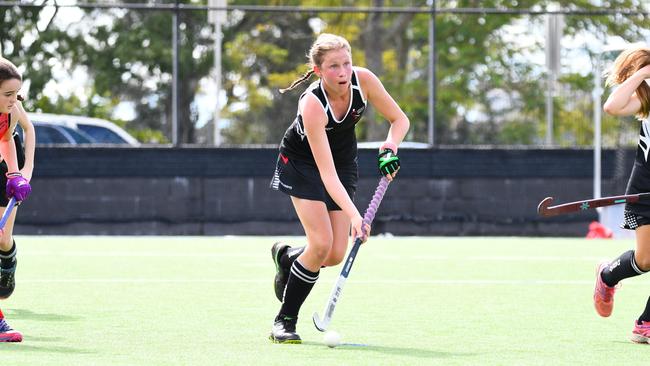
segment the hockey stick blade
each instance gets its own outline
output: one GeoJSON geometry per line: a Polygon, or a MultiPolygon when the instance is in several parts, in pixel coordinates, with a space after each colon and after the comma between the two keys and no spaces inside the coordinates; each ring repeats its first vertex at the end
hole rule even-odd
{"type": "Polygon", "coordinates": [[[553,212],[549,212],[548,208],[552,203],[554,199],[552,198],[554,197],[545,197],[539,204],[537,210],[538,214],[545,217],[552,216],[553,216],[553,212]]]}
{"type": "Polygon", "coordinates": [[[327,329],[327,325],[322,323],[319,316],[317,312],[314,312],[312,316],[312,319],[315,326],[317,330],[318,330],[321,332],[325,332],[327,329]]]}
{"type": "Polygon", "coordinates": [[[545,197],[539,204],[537,210],[539,215],[546,217],[556,216],[557,215],[574,213],[597,208],[604,207],[626,203],[635,203],[644,200],[650,200],[650,193],[640,193],[636,194],[615,196],[596,198],[572,202],[551,206],[553,202],[553,197],[545,197]]]}
{"type": "MultiPolygon", "coordinates": [[[[346,280],[346,279],[342,273],[338,279],[333,289],[326,306],[323,314],[323,318],[321,319],[317,312],[314,312],[312,319],[315,326],[319,331],[324,332],[328,329],[329,325],[331,322],[332,316],[346,280]]],[[[349,257],[346,263],[346,267],[348,267],[348,274],[352,264],[355,259],[349,257]]],[[[361,241],[358,238],[357,241],[361,241]]],[[[357,246],[356,242],[354,246],[357,246]]]]}

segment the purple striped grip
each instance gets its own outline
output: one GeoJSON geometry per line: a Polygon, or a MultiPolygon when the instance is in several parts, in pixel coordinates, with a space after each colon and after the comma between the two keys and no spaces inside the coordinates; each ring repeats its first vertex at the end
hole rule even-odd
{"type": "Polygon", "coordinates": [[[390,183],[386,177],[382,177],[377,187],[369,205],[364,215],[363,219],[364,223],[370,225],[373,221],[375,217],[378,208],[388,187],[389,183],[390,183]]]}

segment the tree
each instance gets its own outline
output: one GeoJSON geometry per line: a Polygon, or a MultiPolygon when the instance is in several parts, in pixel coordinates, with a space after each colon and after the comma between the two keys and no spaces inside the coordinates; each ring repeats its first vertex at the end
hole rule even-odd
{"type": "MultiPolygon", "coordinates": [[[[171,101],[172,89],[172,12],[165,10],[152,11],[148,10],[90,9],[85,21],[99,26],[89,27],[88,33],[68,36],[71,46],[68,50],[77,64],[84,65],[93,79],[92,83],[98,94],[121,101],[130,101],[134,103],[137,117],[135,123],[141,128],[164,131],[167,140],[172,140],[171,131],[172,115],[171,101]]],[[[195,141],[195,126],[197,119],[191,108],[201,79],[210,73],[213,60],[211,27],[207,24],[207,11],[188,11],[179,13],[179,119],[180,143],[191,143],[195,141]]]]}
{"type": "Polygon", "coordinates": [[[0,55],[8,59],[22,69],[24,78],[29,81],[29,94],[26,102],[26,106],[33,106],[35,101],[42,97],[42,91],[46,83],[51,79],[52,69],[52,63],[47,61],[58,55],[52,47],[42,48],[43,42],[39,41],[53,31],[52,20],[56,13],[39,28],[37,25],[45,7],[15,7],[0,7],[0,19],[2,19],[2,27],[0,27],[0,55]]]}
{"type": "MultiPolygon", "coordinates": [[[[229,143],[277,143],[295,116],[298,97],[304,86],[281,96],[278,91],[307,71],[305,55],[318,32],[326,31],[343,35],[352,43],[354,62],[375,72],[411,119],[412,127],[408,139],[426,142],[428,114],[435,113],[436,144],[528,144],[541,143],[544,132],[545,69],[521,55],[542,50],[541,42],[528,44],[512,38],[513,28],[540,28],[544,17],[521,14],[494,14],[441,12],[436,14],[436,111],[429,111],[427,85],[429,13],[331,13],[231,11],[223,28],[223,88],[228,101],[221,116],[231,124],[223,133],[229,143]]],[[[31,106],[46,111],[68,112],[106,117],[123,102],[131,102],[137,118],[126,126],[153,141],[162,141],[160,134],[156,137],[149,131],[164,131],[166,141],[171,140],[172,11],[165,10],[88,9],[80,22],[63,26],[43,21],[43,8],[35,7],[4,8],[0,44],[6,56],[27,67],[26,75],[30,83],[31,106]],[[71,71],[81,68],[89,77],[86,88],[87,101],[68,96],[60,100],[51,100],[40,93],[53,76],[55,68],[71,71]],[[46,28],[36,32],[37,23],[46,28]]],[[[209,79],[213,61],[214,35],[205,10],[180,10],[180,119],[181,143],[197,142],[198,118],[196,104],[201,82],[209,79]]],[[[587,98],[592,88],[589,74],[564,74],[559,82],[568,93],[556,97],[555,136],[577,144],[587,144],[590,125],[591,111],[587,102],[574,99],[587,98]]],[[[609,16],[575,15],[565,17],[567,36],[590,34],[602,39],[609,35],[619,35],[629,40],[641,37],[646,22],[642,16],[609,16]]],[[[229,5],[362,6],[398,6],[405,2],[385,0],[289,0],[258,1],[230,0],[229,5]]],[[[437,8],[507,8],[543,10],[551,2],[544,0],[520,0],[516,2],[501,0],[435,1],[437,8]]],[[[361,140],[383,139],[388,125],[369,112],[357,132],[361,140]]],[[[563,9],[599,9],[589,0],[557,1],[563,9]]],[[[642,9],[636,0],[611,0],[611,8],[642,9]]],[[[616,133],[617,124],[605,121],[604,135],[616,133]]],[[[182,0],[182,4],[205,5],[208,0],[182,0]]],[[[427,0],[409,2],[409,6],[426,6],[427,0]]]]}
{"type": "MultiPolygon", "coordinates": [[[[281,95],[277,89],[285,87],[307,71],[305,54],[313,41],[314,31],[309,22],[313,15],[304,13],[277,13],[248,12],[241,14],[233,14],[231,24],[224,32],[224,70],[229,70],[224,73],[223,86],[227,93],[228,103],[223,115],[233,121],[231,127],[224,132],[226,139],[234,143],[278,143],[287,127],[295,117],[299,92],[294,91],[281,95]]],[[[261,3],[265,5],[274,5],[287,2],[274,1],[261,3]]],[[[300,1],[292,1],[289,5],[297,5],[300,1]]],[[[236,5],[241,1],[233,1],[229,4],[236,5]]]]}

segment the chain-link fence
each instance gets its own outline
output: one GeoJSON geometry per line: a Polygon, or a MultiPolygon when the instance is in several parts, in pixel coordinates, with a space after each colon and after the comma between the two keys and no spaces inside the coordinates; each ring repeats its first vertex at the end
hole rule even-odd
{"type": "MultiPolygon", "coordinates": [[[[24,74],[28,110],[106,118],[123,125],[143,143],[223,145],[254,144],[276,144],[295,116],[300,89],[282,95],[277,91],[307,71],[306,53],[319,32],[332,32],[346,37],[352,45],[354,64],[372,69],[411,119],[412,128],[406,140],[429,145],[508,145],[593,146],[598,107],[608,92],[598,77],[608,60],[628,43],[648,40],[648,7],[633,0],[612,1],[606,10],[585,1],[484,1],[481,8],[471,8],[472,1],[410,1],[407,7],[396,1],[252,1],[199,0],[195,1],[67,2],[0,2],[0,52],[19,66],[24,74]]],[[[602,116],[603,146],[631,145],[635,143],[638,126],[633,120],[602,116]]],[[[371,109],[357,129],[359,141],[375,141],[384,139],[389,125],[371,109]]]]}

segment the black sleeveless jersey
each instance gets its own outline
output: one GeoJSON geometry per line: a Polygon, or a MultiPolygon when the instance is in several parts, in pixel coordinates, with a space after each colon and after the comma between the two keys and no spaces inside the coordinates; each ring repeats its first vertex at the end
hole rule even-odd
{"type": "MultiPolygon", "coordinates": [[[[650,118],[647,118],[642,121],[640,130],[639,141],[636,153],[634,165],[632,171],[625,194],[634,194],[650,192],[650,162],[648,161],[650,149],[650,118]]],[[[650,205],[646,202],[638,202],[633,204],[626,204],[626,209],[646,217],[650,217],[650,205]]]]}
{"type": "MultiPolygon", "coordinates": [[[[319,101],[327,116],[326,132],[335,165],[340,166],[347,165],[355,161],[357,154],[357,143],[355,133],[355,125],[360,119],[366,108],[367,103],[363,95],[357,75],[354,69],[351,81],[351,95],[349,107],[345,115],[341,120],[337,120],[333,114],[323,86],[320,80],[313,82],[300,97],[300,100],[308,94],[313,94],[319,101]]],[[[295,159],[315,164],[314,158],[304,130],[303,120],[299,110],[292,124],[286,131],[281,143],[280,152],[285,156],[291,159],[295,159]]]]}

